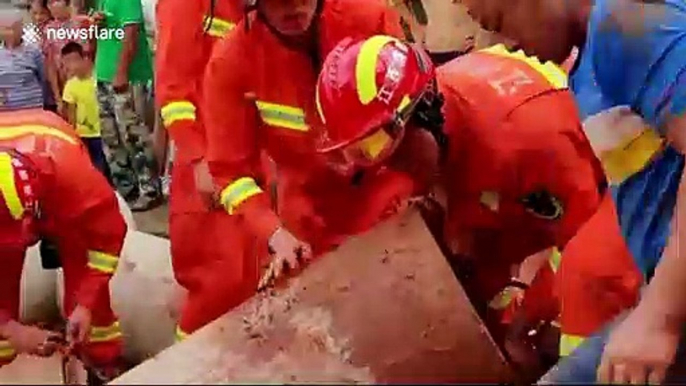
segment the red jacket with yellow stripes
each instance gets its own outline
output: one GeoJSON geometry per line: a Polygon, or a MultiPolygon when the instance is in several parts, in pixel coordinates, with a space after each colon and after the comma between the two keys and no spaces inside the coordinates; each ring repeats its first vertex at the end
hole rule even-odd
{"type": "Polygon", "coordinates": [[[214,9],[211,9],[211,0],[159,0],[156,10],[157,31],[156,35],[157,45],[155,56],[156,64],[156,102],[161,111],[163,122],[174,144],[176,150],[175,157],[174,186],[184,189],[171,197],[172,212],[200,210],[204,207],[199,195],[194,192],[195,183],[192,169],[188,165],[203,158],[205,149],[205,134],[200,112],[198,111],[202,80],[205,66],[209,60],[212,48],[243,16],[243,2],[235,0],[214,0],[214,9]]]}
{"type": "Polygon", "coordinates": [[[210,0],[159,0],[156,10],[157,33],[156,31],[157,46],[155,55],[156,65],[156,97],[165,125],[178,148],[177,158],[183,160],[200,160],[204,151],[204,134],[197,111],[200,96],[204,68],[208,62],[214,44],[233,28],[243,15],[243,6],[241,1],[215,1],[213,12],[210,6],[210,0]]]}
{"type": "Polygon", "coordinates": [[[279,174],[286,174],[291,178],[318,179],[321,185],[331,181],[323,171],[318,177],[317,172],[327,168],[315,151],[313,130],[321,124],[316,113],[315,100],[315,86],[320,63],[341,39],[350,36],[362,38],[378,34],[402,36],[398,16],[383,0],[325,0],[318,23],[316,52],[290,47],[270,31],[269,27],[253,13],[249,15],[250,29],[244,29],[245,20],[216,46],[205,74],[203,105],[206,122],[208,145],[207,158],[215,183],[221,190],[221,202],[230,214],[241,214],[257,237],[268,237],[278,225],[279,220],[271,210],[269,197],[258,184],[261,169],[260,152],[264,149],[279,167],[279,174]]]}
{"type": "MultiPolygon", "coordinates": [[[[103,291],[107,291],[110,278],[116,269],[127,229],[114,192],[104,177],[92,164],[86,150],[72,128],[56,115],[41,109],[0,114],[0,147],[16,150],[27,158],[37,170],[40,184],[37,195],[40,211],[37,223],[38,233],[56,241],[58,247],[65,246],[69,253],[60,253],[61,259],[77,259],[87,266],[87,274],[83,277],[77,296],[77,303],[91,309],[95,305],[103,291]]],[[[16,246],[26,250],[29,245],[16,246]]]]}

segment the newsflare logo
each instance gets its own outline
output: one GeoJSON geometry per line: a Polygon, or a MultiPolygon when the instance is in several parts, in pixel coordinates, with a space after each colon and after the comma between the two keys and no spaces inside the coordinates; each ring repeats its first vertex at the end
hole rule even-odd
{"type": "Polygon", "coordinates": [[[40,29],[36,24],[28,23],[23,26],[22,39],[29,44],[37,44],[41,43],[43,39],[59,41],[78,41],[101,40],[113,40],[111,39],[123,40],[125,34],[123,28],[100,28],[94,25],[86,27],[70,28],[46,28],[42,35],[40,29]]]}
{"type": "Polygon", "coordinates": [[[38,26],[32,23],[24,24],[23,29],[22,37],[23,41],[29,44],[36,44],[41,43],[42,38],[38,26]]]}

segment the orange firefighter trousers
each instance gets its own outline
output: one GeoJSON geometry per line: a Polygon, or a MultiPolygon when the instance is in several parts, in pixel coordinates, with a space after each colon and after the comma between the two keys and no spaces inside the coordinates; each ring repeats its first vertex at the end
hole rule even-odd
{"type": "Polygon", "coordinates": [[[238,226],[239,219],[228,215],[223,209],[206,212],[182,213],[172,213],[170,220],[171,251],[173,268],[177,282],[188,291],[176,332],[176,339],[181,340],[191,333],[204,326],[244,301],[255,293],[258,281],[258,266],[259,246],[265,246],[262,253],[266,255],[266,241],[259,242],[256,238],[249,237],[238,226]]]}

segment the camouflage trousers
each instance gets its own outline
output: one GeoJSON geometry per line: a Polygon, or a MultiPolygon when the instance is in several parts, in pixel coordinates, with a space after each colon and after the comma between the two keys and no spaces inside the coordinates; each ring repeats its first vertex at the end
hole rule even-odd
{"type": "Polygon", "coordinates": [[[97,89],[100,112],[104,150],[111,173],[113,183],[120,194],[128,201],[133,201],[142,196],[156,198],[161,195],[161,189],[157,166],[152,147],[151,132],[144,121],[146,101],[145,95],[147,91],[144,85],[131,85],[127,93],[116,93],[110,83],[98,82],[97,89]]]}

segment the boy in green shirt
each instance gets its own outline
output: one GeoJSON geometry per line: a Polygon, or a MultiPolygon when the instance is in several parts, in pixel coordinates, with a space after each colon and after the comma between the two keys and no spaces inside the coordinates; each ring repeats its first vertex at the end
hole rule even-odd
{"type": "Polygon", "coordinates": [[[97,82],[97,89],[102,125],[102,136],[114,184],[122,196],[126,198],[133,211],[142,211],[150,209],[161,202],[161,194],[160,183],[152,147],[150,130],[145,124],[143,103],[135,103],[134,95],[145,99],[146,87],[153,77],[152,59],[144,22],[141,0],[98,0],[97,11],[93,16],[100,29],[97,44],[95,63],[97,82]],[[103,28],[109,33],[102,33],[103,28]]]}

